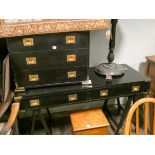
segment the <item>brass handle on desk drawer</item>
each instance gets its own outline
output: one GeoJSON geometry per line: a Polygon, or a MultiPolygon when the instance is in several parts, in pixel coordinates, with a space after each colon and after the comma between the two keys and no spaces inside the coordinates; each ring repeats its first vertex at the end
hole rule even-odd
{"type": "Polygon", "coordinates": [[[3,21],[4,20],[0,19],[0,29],[3,28],[3,21]]]}
{"type": "Polygon", "coordinates": [[[39,81],[39,77],[37,73],[36,75],[29,75],[29,81],[39,81]]]}
{"type": "Polygon", "coordinates": [[[40,103],[39,99],[33,99],[35,100],[30,100],[30,106],[39,106],[40,104],[40,103]]]}
{"type": "Polygon", "coordinates": [[[26,61],[27,65],[31,65],[36,64],[36,57],[26,57],[26,61]]]}
{"type": "Polygon", "coordinates": [[[132,86],[132,92],[139,92],[140,90],[140,86],[132,86]]]}
{"type": "Polygon", "coordinates": [[[74,54],[72,55],[67,55],[67,62],[75,62],[76,60],[76,55],[74,54]]]}
{"type": "Polygon", "coordinates": [[[75,78],[76,76],[76,71],[69,71],[71,72],[67,72],[68,76],[68,78],[75,78]]]}
{"type": "Polygon", "coordinates": [[[66,36],[66,44],[75,44],[76,40],[75,42],[75,36],[66,36]]]}
{"type": "Polygon", "coordinates": [[[72,95],[68,95],[68,100],[71,101],[76,101],[77,99],[77,94],[70,94],[72,95]]]}
{"type": "Polygon", "coordinates": [[[108,90],[101,90],[100,93],[100,97],[108,96],[108,90]]]}
{"type": "Polygon", "coordinates": [[[23,45],[26,46],[33,46],[34,45],[33,38],[24,38],[23,41],[23,45]]]}

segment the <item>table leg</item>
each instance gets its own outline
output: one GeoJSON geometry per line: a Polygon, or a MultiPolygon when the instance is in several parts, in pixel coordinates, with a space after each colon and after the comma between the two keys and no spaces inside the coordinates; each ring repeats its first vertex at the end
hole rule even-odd
{"type": "Polygon", "coordinates": [[[131,104],[133,100],[133,96],[130,96],[130,98],[129,96],[126,104],[122,115],[118,125],[117,128],[116,132],[114,133],[117,134],[118,134],[119,131],[121,127],[122,127],[125,120],[128,112],[130,108],[131,104]]]}
{"type": "Polygon", "coordinates": [[[33,110],[32,113],[32,121],[31,134],[33,135],[34,134],[35,124],[36,111],[37,110],[33,110]]]}
{"type": "Polygon", "coordinates": [[[51,135],[51,131],[49,129],[44,117],[43,118],[43,113],[42,115],[41,110],[38,111],[41,122],[45,130],[46,134],[51,135]]]}
{"type": "Polygon", "coordinates": [[[118,112],[121,112],[121,109],[123,112],[124,109],[120,103],[120,98],[118,97],[116,97],[118,109],[118,112]]]}
{"type": "MultiPolygon", "coordinates": [[[[112,121],[113,121],[115,125],[115,127],[117,123],[111,114],[107,107],[108,99],[105,99],[104,102],[102,109],[102,110],[105,114],[109,122],[112,121]]],[[[114,124],[113,126],[110,122],[110,124],[111,127],[114,133],[115,129],[114,124]]]]}

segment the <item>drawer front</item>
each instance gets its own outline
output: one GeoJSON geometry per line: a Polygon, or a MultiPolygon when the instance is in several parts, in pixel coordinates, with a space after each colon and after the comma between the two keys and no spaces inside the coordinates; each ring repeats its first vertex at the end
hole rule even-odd
{"type": "Polygon", "coordinates": [[[89,49],[80,49],[78,50],[66,50],[54,52],[54,51],[29,52],[19,53],[14,53],[10,54],[11,64],[14,70],[27,70],[40,69],[52,68],[56,68],[74,66],[79,66],[88,65],[89,59],[89,49]]]}
{"type": "Polygon", "coordinates": [[[137,93],[148,92],[148,91],[150,87],[150,82],[146,82],[141,83],[135,83],[123,85],[120,85],[112,87],[106,88],[90,89],[89,95],[90,97],[90,101],[94,100],[98,100],[101,99],[114,97],[121,96],[125,96],[137,94],[137,93]]]}
{"type": "Polygon", "coordinates": [[[7,41],[8,49],[10,53],[14,52],[18,52],[35,51],[54,51],[67,49],[84,48],[89,48],[89,33],[88,31],[86,32],[69,32],[65,33],[47,34],[35,35],[18,37],[8,38],[7,37],[7,41]]]}
{"type": "Polygon", "coordinates": [[[67,84],[78,83],[82,81],[86,81],[87,79],[87,66],[83,66],[81,67],[77,67],[61,68],[57,70],[57,69],[40,70],[22,71],[18,71],[14,72],[15,78],[16,81],[19,87],[24,87],[26,88],[43,86],[48,85],[54,85],[67,84]]]}
{"type": "Polygon", "coordinates": [[[87,102],[88,100],[88,91],[86,90],[82,91],[78,91],[61,93],[53,94],[42,95],[24,98],[21,100],[21,104],[20,109],[31,109],[38,108],[51,107],[64,105],[71,104],[75,104],[79,102],[87,102]]]}

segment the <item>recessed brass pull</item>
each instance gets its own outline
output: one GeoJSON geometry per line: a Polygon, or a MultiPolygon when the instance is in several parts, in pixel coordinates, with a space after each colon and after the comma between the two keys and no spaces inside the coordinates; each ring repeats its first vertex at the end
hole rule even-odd
{"type": "Polygon", "coordinates": [[[132,86],[132,92],[139,92],[140,90],[140,86],[132,86]]]}
{"type": "Polygon", "coordinates": [[[76,76],[76,71],[69,71],[71,72],[67,72],[68,76],[68,78],[75,78],[76,76]]]}
{"type": "Polygon", "coordinates": [[[40,103],[39,99],[33,99],[35,100],[30,100],[30,106],[39,106],[40,104],[40,103]]]}
{"type": "Polygon", "coordinates": [[[3,21],[4,20],[0,19],[0,29],[2,29],[4,24],[3,25],[3,21]]]}
{"type": "Polygon", "coordinates": [[[102,90],[101,89],[100,94],[101,97],[108,96],[108,90],[102,90]]]}
{"type": "Polygon", "coordinates": [[[77,94],[70,94],[72,95],[68,95],[68,100],[71,101],[76,101],[77,99],[77,94]]]}
{"type": "Polygon", "coordinates": [[[14,99],[14,101],[20,100],[24,97],[20,96],[15,96],[14,99]]]}
{"type": "Polygon", "coordinates": [[[29,75],[29,81],[39,81],[39,77],[37,73],[36,75],[29,75]]]}
{"type": "Polygon", "coordinates": [[[33,38],[24,38],[23,41],[23,45],[26,46],[33,46],[34,45],[33,38]]]}
{"type": "Polygon", "coordinates": [[[72,55],[67,55],[67,62],[75,62],[76,60],[76,55],[74,54],[72,55]]]}
{"type": "Polygon", "coordinates": [[[76,40],[75,41],[75,36],[66,36],[66,44],[75,44],[76,40]]]}
{"type": "Polygon", "coordinates": [[[26,57],[26,61],[27,65],[32,65],[36,64],[36,57],[26,57]]]}

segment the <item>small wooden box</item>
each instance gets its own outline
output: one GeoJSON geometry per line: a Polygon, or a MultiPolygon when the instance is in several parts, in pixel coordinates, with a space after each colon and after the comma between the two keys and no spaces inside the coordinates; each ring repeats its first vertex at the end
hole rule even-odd
{"type": "Polygon", "coordinates": [[[71,113],[70,116],[73,130],[73,134],[78,135],[100,135],[109,134],[109,123],[101,109],[92,109],[94,110],[90,110],[79,112],[71,113]]]}

